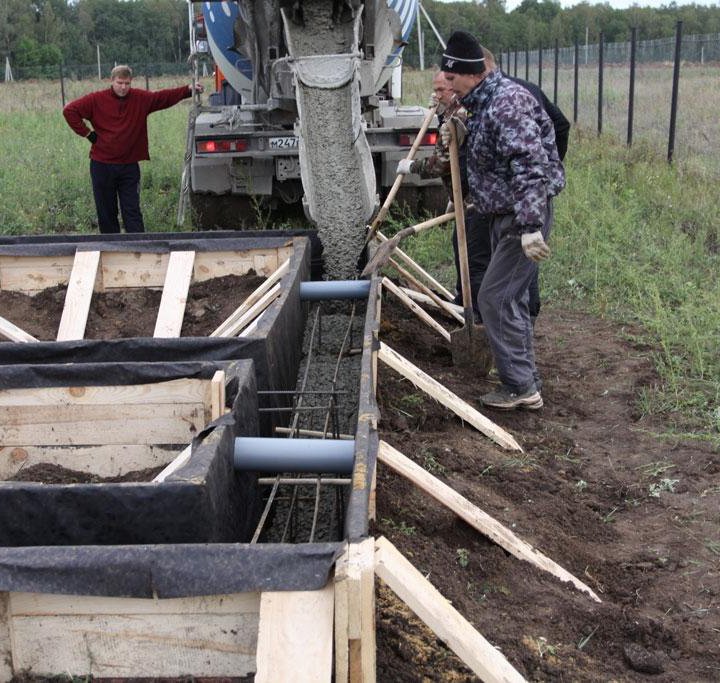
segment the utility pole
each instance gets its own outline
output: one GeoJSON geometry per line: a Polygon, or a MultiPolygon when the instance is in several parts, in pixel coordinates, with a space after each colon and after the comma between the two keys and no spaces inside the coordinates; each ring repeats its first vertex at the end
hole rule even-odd
{"type": "Polygon", "coordinates": [[[96,43],[97,59],[98,79],[102,80],[101,66],[100,49],[99,42],[97,45],[96,43]]]}

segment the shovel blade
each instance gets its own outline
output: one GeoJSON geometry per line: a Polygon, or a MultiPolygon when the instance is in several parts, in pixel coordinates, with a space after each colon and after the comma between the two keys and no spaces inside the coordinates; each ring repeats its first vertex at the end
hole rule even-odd
{"type": "Polygon", "coordinates": [[[469,327],[467,325],[450,332],[451,338],[450,342],[453,364],[458,367],[467,369],[480,376],[486,377],[492,368],[493,362],[492,354],[488,340],[482,325],[473,325],[469,327]]]}

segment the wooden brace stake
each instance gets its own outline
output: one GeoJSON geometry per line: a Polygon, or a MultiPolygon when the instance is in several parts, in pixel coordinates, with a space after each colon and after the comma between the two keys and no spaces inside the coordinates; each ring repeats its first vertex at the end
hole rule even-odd
{"type": "Polygon", "coordinates": [[[530,563],[542,570],[548,572],[564,582],[570,582],[579,590],[589,594],[594,601],[601,602],[600,598],[585,584],[552,560],[518,537],[506,527],[469,501],[446,484],[435,477],[387,443],[380,440],[378,452],[378,460],[408,479],[439,502],[447,507],[471,526],[492,540],[515,557],[530,563]]]}
{"type": "Polygon", "coordinates": [[[416,386],[426,392],[433,398],[454,412],[463,420],[467,422],[494,441],[503,448],[522,452],[522,449],[513,436],[487,418],[463,400],[381,341],[378,357],[387,365],[409,380],[416,386]]]}

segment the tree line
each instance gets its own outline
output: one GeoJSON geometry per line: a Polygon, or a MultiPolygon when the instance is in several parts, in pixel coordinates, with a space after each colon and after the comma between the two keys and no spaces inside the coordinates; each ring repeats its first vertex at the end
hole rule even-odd
{"type": "MultiPolygon", "coordinates": [[[[100,46],[103,61],[142,64],[162,62],[182,63],[188,55],[188,11],[186,0],[1,0],[0,5],[0,58],[9,57],[13,66],[21,68],[59,64],[93,64],[100,46]]],[[[520,6],[508,13],[504,0],[485,0],[481,2],[441,2],[437,0],[423,0],[423,6],[445,40],[453,30],[460,28],[473,32],[484,45],[497,52],[530,48],[572,45],[576,42],[595,42],[602,31],[607,42],[627,40],[631,27],[637,27],[640,40],[672,36],[678,19],[684,22],[684,33],[720,33],[720,6],[710,7],[693,4],[679,7],[673,2],[661,8],[612,9],[609,4],[592,5],[583,2],[564,10],[556,0],[524,0],[520,6]]],[[[423,18],[426,63],[435,63],[442,49],[439,42],[423,18]]],[[[414,34],[404,53],[404,61],[411,66],[419,66],[417,39],[414,34]]]]}

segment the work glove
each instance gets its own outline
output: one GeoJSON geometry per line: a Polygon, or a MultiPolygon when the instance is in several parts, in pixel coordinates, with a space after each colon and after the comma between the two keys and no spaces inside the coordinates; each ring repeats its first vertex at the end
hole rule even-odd
{"type": "Polygon", "coordinates": [[[415,160],[407,159],[401,159],[398,164],[396,171],[396,174],[400,175],[404,175],[414,172],[412,171],[413,161],[415,160]]]}
{"type": "Polygon", "coordinates": [[[93,130],[85,137],[92,143],[90,144],[95,144],[97,141],[98,137],[97,133],[93,130]]]}
{"type": "Polygon", "coordinates": [[[449,148],[451,140],[451,133],[450,128],[451,122],[455,124],[458,147],[462,147],[464,143],[467,133],[467,129],[464,123],[459,119],[453,116],[450,120],[443,123],[440,129],[441,140],[444,147],[449,148]]]}
{"type": "Polygon", "coordinates": [[[550,254],[550,250],[543,238],[542,234],[539,230],[531,233],[523,233],[521,236],[521,244],[523,251],[527,258],[535,262],[540,262],[546,259],[550,254]]]}
{"type": "Polygon", "coordinates": [[[428,108],[432,108],[435,107],[436,114],[440,115],[445,112],[446,108],[445,104],[439,101],[437,94],[433,91],[430,97],[428,104],[428,108]]]}

